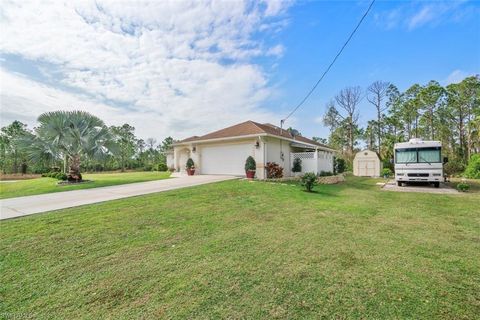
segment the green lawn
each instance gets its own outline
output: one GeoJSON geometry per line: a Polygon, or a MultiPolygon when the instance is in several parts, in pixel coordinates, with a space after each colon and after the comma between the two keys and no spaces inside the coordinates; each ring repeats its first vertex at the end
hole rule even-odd
{"type": "Polygon", "coordinates": [[[163,172],[151,171],[153,172],[136,172],[114,173],[84,174],[83,178],[87,180],[92,180],[91,182],[74,185],[61,186],[57,184],[59,180],[51,178],[41,178],[26,180],[20,180],[16,182],[0,182],[0,199],[39,194],[91,188],[108,186],[131,183],[164,179],[169,177],[171,173],[163,172]]]}
{"type": "Polygon", "coordinates": [[[236,180],[97,204],[0,222],[0,315],[30,315],[35,318],[144,319],[167,318],[185,319],[242,318],[286,318],[465,319],[475,319],[480,313],[480,194],[441,195],[381,191],[370,179],[349,177],[346,184],[316,187],[317,193],[307,193],[292,185],[236,180]]]}

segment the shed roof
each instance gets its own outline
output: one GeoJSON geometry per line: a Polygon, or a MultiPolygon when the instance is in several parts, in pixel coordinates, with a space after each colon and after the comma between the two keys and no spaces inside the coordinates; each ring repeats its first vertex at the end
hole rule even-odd
{"type": "Polygon", "coordinates": [[[375,151],[369,150],[370,149],[367,149],[360,151],[356,153],[354,158],[363,157],[370,157],[374,156],[379,159],[381,159],[380,158],[379,154],[375,151]],[[368,153],[366,156],[365,153],[368,153]]]}

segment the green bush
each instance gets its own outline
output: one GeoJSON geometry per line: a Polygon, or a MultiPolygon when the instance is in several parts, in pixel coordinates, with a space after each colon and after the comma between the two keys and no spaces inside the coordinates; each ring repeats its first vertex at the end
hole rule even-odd
{"type": "Polygon", "coordinates": [[[302,160],[299,158],[295,158],[293,163],[292,172],[293,172],[297,173],[302,171],[302,160]]]}
{"type": "Polygon", "coordinates": [[[466,178],[476,179],[480,179],[480,154],[475,154],[471,156],[467,166],[465,170],[464,175],[466,178]]]}
{"type": "Polygon", "coordinates": [[[443,170],[444,168],[444,172],[447,176],[451,176],[456,175],[464,171],[465,170],[465,166],[464,165],[460,159],[451,159],[450,161],[445,164],[444,165],[443,170]]]}
{"type": "Polygon", "coordinates": [[[59,172],[47,172],[42,174],[42,177],[48,177],[60,180],[67,180],[67,175],[65,173],[59,172]]]}
{"type": "Polygon", "coordinates": [[[335,158],[334,161],[334,172],[337,174],[343,173],[346,169],[346,163],[344,159],[340,158],[335,158]]]}
{"type": "Polygon", "coordinates": [[[306,190],[306,191],[310,192],[314,189],[313,188],[317,183],[317,176],[312,172],[308,172],[310,173],[305,173],[301,178],[301,182],[303,187],[304,186],[306,190]]]}
{"type": "Polygon", "coordinates": [[[245,171],[255,171],[256,169],[256,163],[253,157],[252,156],[248,156],[250,157],[247,157],[244,168],[245,168],[245,171]]]}
{"type": "Polygon", "coordinates": [[[190,158],[189,158],[186,163],[186,168],[189,169],[194,169],[194,161],[190,158]]]}
{"type": "Polygon", "coordinates": [[[147,164],[143,167],[143,171],[152,171],[153,169],[153,165],[149,164],[147,164]]]}
{"type": "Polygon", "coordinates": [[[393,173],[391,169],[389,168],[383,168],[381,172],[381,176],[387,178],[391,177],[393,173]]]}
{"type": "Polygon", "coordinates": [[[157,170],[163,172],[167,171],[168,169],[167,165],[164,163],[159,163],[157,167],[157,170]]]}
{"type": "Polygon", "coordinates": [[[467,192],[470,188],[470,186],[465,182],[461,182],[456,186],[457,190],[458,190],[462,192],[467,192]]]}
{"type": "Polygon", "coordinates": [[[382,162],[382,167],[385,168],[389,168],[393,173],[394,166],[393,162],[389,159],[383,159],[382,162]]]}
{"type": "Polygon", "coordinates": [[[329,171],[321,171],[319,174],[320,177],[333,176],[333,173],[329,171]]]}
{"type": "Polygon", "coordinates": [[[57,173],[56,176],[57,179],[60,180],[64,181],[67,180],[67,174],[63,173],[57,173]]]}

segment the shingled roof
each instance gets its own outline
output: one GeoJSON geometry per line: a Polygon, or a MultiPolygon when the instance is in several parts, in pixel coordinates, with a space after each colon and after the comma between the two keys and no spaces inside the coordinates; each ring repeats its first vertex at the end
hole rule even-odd
{"type": "Polygon", "coordinates": [[[252,121],[248,121],[215,131],[202,136],[194,136],[180,141],[177,143],[183,143],[216,139],[236,137],[259,134],[266,134],[285,138],[297,141],[302,144],[302,142],[330,149],[329,146],[319,143],[311,139],[306,138],[302,136],[294,136],[288,131],[268,123],[262,124],[252,121]]]}

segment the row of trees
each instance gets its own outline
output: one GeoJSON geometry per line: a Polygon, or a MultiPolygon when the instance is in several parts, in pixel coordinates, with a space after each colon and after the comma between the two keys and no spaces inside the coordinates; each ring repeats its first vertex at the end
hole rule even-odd
{"type": "Polygon", "coordinates": [[[169,150],[173,142],[172,138],[168,137],[158,144],[155,138],[141,139],[135,135],[135,128],[129,124],[107,127],[102,120],[88,113],[80,111],[69,112],[65,111],[43,113],[38,119],[39,126],[31,130],[24,124],[19,121],[14,121],[9,125],[0,129],[0,168],[3,173],[40,173],[47,172],[55,168],[69,174],[71,179],[78,180],[80,171],[96,171],[138,169],[148,170],[157,169],[159,165],[166,170],[166,161],[165,152],[169,150]]]}
{"type": "Polygon", "coordinates": [[[323,118],[324,124],[330,129],[329,144],[342,152],[344,158],[351,163],[362,141],[366,143],[369,149],[377,151],[381,158],[387,163],[393,156],[393,147],[394,143],[407,141],[412,138],[422,138],[426,140],[441,140],[444,154],[450,158],[449,166],[453,166],[450,171],[461,172],[473,153],[480,153],[480,76],[466,77],[462,82],[443,87],[436,81],[431,81],[424,85],[415,84],[403,92],[390,82],[378,81],[371,84],[365,91],[358,87],[349,87],[342,90],[328,103],[326,112],[323,118]],[[359,124],[359,104],[365,98],[375,111],[376,117],[368,122],[366,127],[361,128],[359,124]]]}

